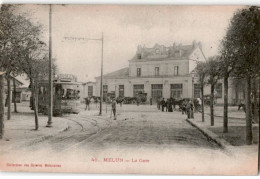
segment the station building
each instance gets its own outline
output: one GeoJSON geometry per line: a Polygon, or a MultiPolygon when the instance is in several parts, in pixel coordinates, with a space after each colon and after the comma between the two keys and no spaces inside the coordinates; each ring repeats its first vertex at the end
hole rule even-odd
{"type": "MultiPolygon", "coordinates": [[[[117,97],[135,97],[140,92],[147,93],[148,98],[152,97],[154,101],[159,97],[169,98],[172,97],[176,99],[183,98],[199,97],[199,90],[196,91],[196,83],[192,73],[196,66],[197,62],[206,60],[202,50],[201,43],[194,42],[189,45],[176,45],[175,43],[171,46],[167,47],[163,45],[156,44],[151,48],[138,45],[136,53],[130,61],[129,59],[129,66],[110,73],[103,76],[103,95],[109,92],[114,92],[117,97]]],[[[99,94],[100,86],[100,77],[96,77],[95,89],[97,94],[99,94]]]]}
{"type": "MultiPolygon", "coordinates": [[[[200,42],[193,41],[191,44],[187,45],[177,44],[173,43],[173,45],[167,47],[163,45],[156,44],[150,48],[138,45],[136,53],[129,61],[129,66],[113,72],[103,75],[103,87],[102,91],[104,97],[109,93],[114,93],[116,97],[135,97],[140,92],[147,93],[147,98],[152,97],[153,101],[156,101],[158,97],[168,98],[172,97],[176,99],[189,98],[200,98],[201,96],[198,78],[194,72],[195,69],[198,62],[207,60],[202,50],[202,46],[200,42]]],[[[84,96],[100,96],[100,76],[95,78],[96,82],[83,83],[84,92],[84,96]]],[[[222,81],[220,80],[215,89],[215,95],[217,98],[217,103],[223,104],[224,100],[224,86],[222,81]]],[[[229,103],[234,105],[237,100],[235,97],[238,92],[233,86],[231,79],[229,87],[229,103]]],[[[205,96],[210,94],[210,86],[206,86],[204,92],[205,96]]],[[[238,94],[242,93],[240,89],[238,94]]]]}

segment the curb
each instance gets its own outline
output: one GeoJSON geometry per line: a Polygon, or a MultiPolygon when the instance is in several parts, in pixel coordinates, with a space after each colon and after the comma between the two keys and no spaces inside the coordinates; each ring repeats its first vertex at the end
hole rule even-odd
{"type": "Polygon", "coordinates": [[[214,133],[209,130],[198,125],[194,122],[189,119],[186,119],[186,121],[196,128],[201,132],[208,138],[213,141],[223,149],[227,152],[231,154],[230,149],[234,147],[233,146],[225,140],[219,137],[214,133]]]}

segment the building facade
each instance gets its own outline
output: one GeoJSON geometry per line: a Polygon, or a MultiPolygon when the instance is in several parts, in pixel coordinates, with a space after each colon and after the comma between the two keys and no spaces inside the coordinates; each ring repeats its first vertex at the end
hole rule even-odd
{"type": "MultiPolygon", "coordinates": [[[[161,97],[168,98],[172,97],[176,99],[199,97],[200,95],[196,77],[193,77],[192,73],[195,68],[197,63],[201,61],[206,61],[206,60],[201,47],[201,43],[194,42],[190,45],[176,45],[175,43],[171,46],[167,47],[163,45],[156,44],[151,48],[139,46],[138,45],[136,53],[133,58],[129,62],[129,66],[103,76],[103,97],[108,93],[115,93],[116,97],[135,97],[140,92],[146,93],[148,98],[152,97],[154,101],[161,97]]],[[[96,77],[95,89],[97,96],[99,96],[100,86],[100,77],[96,77]]]]}

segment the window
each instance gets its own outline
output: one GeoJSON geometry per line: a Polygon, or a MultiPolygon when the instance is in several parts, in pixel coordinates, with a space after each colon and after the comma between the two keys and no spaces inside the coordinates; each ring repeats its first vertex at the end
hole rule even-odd
{"type": "Polygon", "coordinates": [[[119,85],[119,98],[124,97],[124,85],[119,85]]]}
{"type": "Polygon", "coordinates": [[[137,68],[137,76],[140,77],[141,75],[141,68],[137,68]]]}
{"type": "Polygon", "coordinates": [[[159,67],[155,67],[155,76],[159,76],[159,67]]]}
{"type": "Polygon", "coordinates": [[[137,97],[139,93],[143,93],[144,91],[144,85],[133,85],[133,97],[137,97]]]}
{"type": "Polygon", "coordinates": [[[194,98],[200,98],[201,95],[200,84],[194,84],[194,98]]]}
{"type": "Polygon", "coordinates": [[[216,91],[217,93],[215,97],[218,98],[222,98],[222,83],[218,83],[216,86],[216,91]]]}
{"type": "Polygon", "coordinates": [[[174,66],[174,76],[178,76],[179,74],[179,66],[174,66]]]}
{"type": "Polygon", "coordinates": [[[151,91],[153,101],[154,100],[156,100],[164,95],[162,95],[163,93],[163,85],[161,84],[152,84],[151,87],[151,91]]]}
{"type": "Polygon", "coordinates": [[[88,86],[88,97],[92,97],[93,95],[93,86],[88,86]]]}
{"type": "Polygon", "coordinates": [[[171,97],[175,98],[176,99],[182,98],[183,90],[183,85],[181,84],[171,84],[171,97]]]}

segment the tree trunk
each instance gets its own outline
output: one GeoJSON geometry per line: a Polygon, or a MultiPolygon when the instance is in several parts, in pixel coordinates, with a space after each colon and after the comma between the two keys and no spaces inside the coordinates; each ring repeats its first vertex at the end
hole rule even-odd
{"type": "Polygon", "coordinates": [[[224,106],[223,121],[223,133],[227,133],[228,131],[228,78],[226,75],[224,78],[224,106]]]}
{"type": "Polygon", "coordinates": [[[239,91],[237,82],[236,81],[235,90],[235,104],[238,105],[240,101],[239,102],[238,95],[238,91],[239,91]]]}
{"type": "Polygon", "coordinates": [[[211,91],[210,106],[210,112],[211,126],[214,126],[214,93],[215,85],[213,84],[211,84],[211,91]]]}
{"type": "Polygon", "coordinates": [[[202,98],[201,102],[201,106],[202,118],[202,122],[206,121],[205,120],[204,113],[204,86],[205,85],[201,84],[201,100],[202,98]]]}
{"type": "Polygon", "coordinates": [[[252,127],[251,110],[251,101],[250,97],[251,89],[251,79],[248,75],[246,78],[246,143],[247,145],[251,145],[252,143],[252,127]]]}
{"type": "Polygon", "coordinates": [[[14,112],[17,113],[18,111],[17,110],[16,97],[16,87],[15,78],[13,78],[13,86],[14,88],[13,93],[14,107],[14,112]]]}
{"type": "Polygon", "coordinates": [[[0,75],[0,88],[1,86],[0,91],[0,139],[2,139],[4,135],[4,98],[5,94],[4,85],[4,75],[0,75]]]}
{"type": "Polygon", "coordinates": [[[35,130],[38,130],[39,127],[38,122],[38,111],[37,96],[37,82],[33,80],[31,80],[31,84],[32,94],[33,104],[32,104],[34,109],[35,119],[35,130]]]}
{"type": "Polygon", "coordinates": [[[10,79],[9,75],[6,76],[7,82],[7,87],[8,91],[7,98],[7,105],[8,109],[7,116],[7,120],[10,120],[11,118],[11,88],[10,79]]]}
{"type": "Polygon", "coordinates": [[[257,89],[258,87],[257,82],[257,78],[255,78],[251,81],[253,81],[252,91],[253,97],[253,104],[252,109],[253,107],[252,111],[253,115],[253,120],[255,123],[259,123],[258,118],[259,114],[258,113],[258,109],[257,94],[257,89]]]}
{"type": "MultiPolygon", "coordinates": [[[[260,77],[258,77],[258,86],[259,92],[258,97],[259,97],[258,101],[259,99],[258,104],[259,104],[258,109],[259,107],[258,112],[258,123],[260,120],[260,77]]],[[[259,163],[260,165],[260,162],[259,163]]]]}

